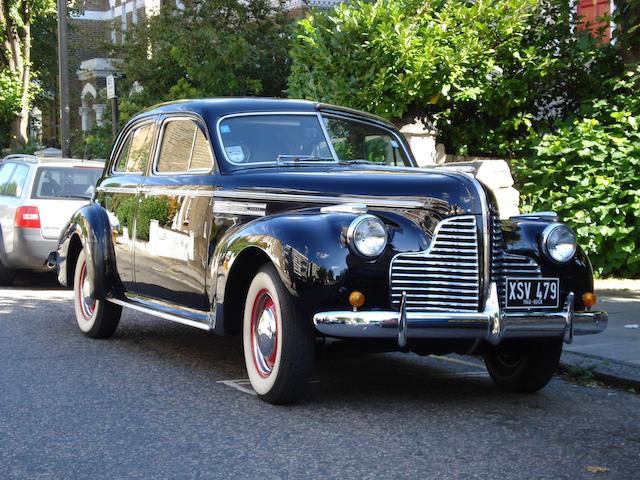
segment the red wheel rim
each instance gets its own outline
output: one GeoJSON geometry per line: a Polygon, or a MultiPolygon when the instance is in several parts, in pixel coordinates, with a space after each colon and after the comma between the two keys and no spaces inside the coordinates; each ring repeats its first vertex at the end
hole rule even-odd
{"type": "Polygon", "coordinates": [[[253,362],[259,375],[264,378],[268,377],[272,372],[276,362],[278,351],[278,320],[276,307],[272,297],[267,289],[261,289],[255,297],[253,304],[250,329],[251,333],[251,345],[253,362]]]}
{"type": "Polygon", "coordinates": [[[86,273],[86,263],[81,264],[78,289],[78,299],[82,314],[85,320],[91,320],[95,309],[95,300],[90,297],[90,287],[86,273]]]}

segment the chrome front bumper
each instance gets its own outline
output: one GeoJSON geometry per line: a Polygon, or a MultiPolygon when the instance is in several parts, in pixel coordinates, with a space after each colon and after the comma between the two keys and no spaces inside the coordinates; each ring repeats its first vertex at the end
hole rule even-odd
{"type": "Polygon", "coordinates": [[[496,285],[492,283],[490,287],[490,294],[483,312],[407,312],[405,306],[405,296],[398,311],[337,311],[316,313],[313,319],[316,329],[323,335],[340,338],[396,338],[400,347],[404,347],[411,338],[485,339],[495,345],[505,338],[562,337],[566,343],[571,343],[574,335],[596,334],[605,330],[608,322],[607,312],[599,311],[575,312],[573,308],[574,302],[574,293],[568,294],[562,311],[556,312],[542,311],[530,311],[516,312],[504,311],[500,307],[496,285]]]}

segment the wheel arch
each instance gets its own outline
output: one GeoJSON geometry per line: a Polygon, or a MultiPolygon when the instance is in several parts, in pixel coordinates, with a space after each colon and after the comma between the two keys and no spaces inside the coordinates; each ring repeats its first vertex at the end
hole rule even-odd
{"type": "Polygon", "coordinates": [[[58,279],[61,284],[69,287],[73,286],[75,270],[79,254],[84,249],[87,260],[87,273],[89,282],[91,286],[91,294],[93,298],[100,299],[105,298],[108,292],[114,288],[115,284],[114,252],[111,237],[111,228],[107,212],[96,204],[91,203],[78,210],[67,224],[59,240],[58,247],[58,279]]]}
{"type": "Polygon", "coordinates": [[[222,307],[222,316],[221,321],[216,321],[216,332],[223,334],[231,334],[240,333],[242,329],[243,310],[248,290],[252,280],[259,270],[266,264],[270,264],[275,265],[270,256],[263,250],[256,246],[249,246],[240,252],[234,260],[227,276],[224,292],[224,297],[222,307]]]}

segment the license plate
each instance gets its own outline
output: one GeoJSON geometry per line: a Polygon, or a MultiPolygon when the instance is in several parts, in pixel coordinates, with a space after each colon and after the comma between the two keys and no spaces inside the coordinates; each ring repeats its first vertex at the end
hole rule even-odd
{"type": "Polygon", "coordinates": [[[540,278],[536,279],[524,278],[506,278],[506,308],[557,308],[559,305],[559,297],[560,291],[558,278],[540,278]]]}

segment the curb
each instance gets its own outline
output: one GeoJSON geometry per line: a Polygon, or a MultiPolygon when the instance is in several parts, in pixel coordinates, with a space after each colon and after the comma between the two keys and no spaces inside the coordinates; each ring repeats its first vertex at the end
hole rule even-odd
{"type": "Polygon", "coordinates": [[[611,386],[626,389],[633,389],[640,394],[640,367],[618,362],[602,357],[592,356],[568,352],[563,352],[560,360],[559,371],[566,374],[570,369],[578,367],[586,369],[590,371],[594,379],[611,386]]]}

